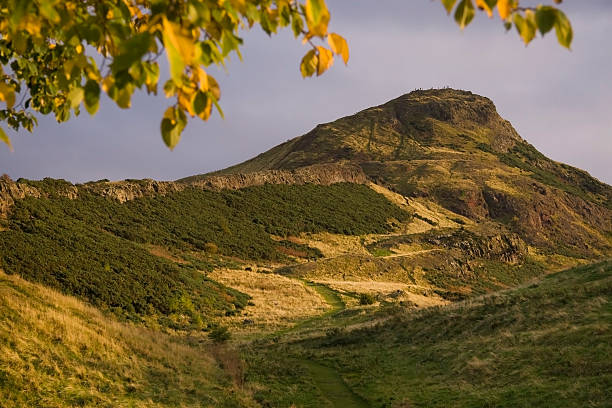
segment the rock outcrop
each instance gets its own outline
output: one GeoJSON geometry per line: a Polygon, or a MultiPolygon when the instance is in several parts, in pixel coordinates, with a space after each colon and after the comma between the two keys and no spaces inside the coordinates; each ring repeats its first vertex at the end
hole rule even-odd
{"type": "Polygon", "coordinates": [[[360,167],[356,166],[335,164],[318,164],[292,170],[272,170],[238,174],[218,175],[207,175],[194,179],[187,179],[184,182],[190,185],[213,190],[236,189],[267,184],[312,184],[327,185],[344,182],[360,184],[365,184],[367,181],[367,177],[360,167]]]}
{"type": "Polygon", "coordinates": [[[0,177],[0,217],[6,217],[15,200],[31,197],[39,198],[56,195],[74,199],[78,197],[80,191],[85,191],[105,197],[116,200],[122,203],[139,198],[167,194],[184,190],[186,188],[196,188],[217,191],[228,189],[237,189],[268,184],[314,184],[327,185],[344,182],[362,184],[367,183],[367,178],[359,166],[335,164],[325,164],[323,165],[314,165],[294,170],[273,170],[242,174],[220,175],[207,175],[175,182],[163,181],[158,181],[150,179],[117,181],[116,182],[104,181],[75,185],[66,182],[54,183],[50,185],[42,183],[41,187],[36,187],[27,183],[19,183],[12,180],[7,175],[0,177]]]}
{"type": "Polygon", "coordinates": [[[10,179],[7,175],[0,176],[0,217],[5,217],[16,200],[24,199],[26,197],[33,197],[40,198],[41,194],[39,190],[36,188],[23,183],[17,183],[10,179]]]}

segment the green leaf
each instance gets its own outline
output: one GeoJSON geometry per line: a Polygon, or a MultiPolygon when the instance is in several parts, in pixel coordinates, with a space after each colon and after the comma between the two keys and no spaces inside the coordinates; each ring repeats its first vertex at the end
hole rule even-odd
{"type": "Polygon", "coordinates": [[[140,33],[126,41],[121,46],[121,53],[116,56],[111,66],[112,72],[116,73],[130,68],[135,62],[140,61],[143,56],[148,52],[151,45],[152,37],[149,33],[140,33]]]}
{"type": "Polygon", "coordinates": [[[306,53],[301,62],[300,66],[300,70],[303,77],[309,77],[313,75],[316,71],[318,66],[318,56],[315,50],[313,49],[306,53]]]}
{"type": "Polygon", "coordinates": [[[513,20],[519,34],[525,43],[527,44],[535,37],[536,29],[535,14],[530,10],[525,10],[525,17],[518,13],[514,14],[513,20]]]}
{"type": "Polygon", "coordinates": [[[459,4],[455,12],[454,16],[455,20],[459,25],[461,29],[464,29],[473,19],[475,15],[475,11],[474,6],[471,0],[462,0],[459,4]]]}
{"type": "Polygon", "coordinates": [[[296,38],[300,36],[303,30],[303,22],[302,17],[298,13],[294,13],[293,15],[292,22],[292,29],[293,33],[296,38]]]}
{"type": "Polygon", "coordinates": [[[207,106],[208,100],[207,94],[201,91],[198,91],[193,101],[193,109],[197,116],[200,116],[207,106]]]}
{"type": "Polygon", "coordinates": [[[132,86],[128,85],[123,88],[118,90],[116,94],[115,101],[120,108],[125,109],[129,109],[131,106],[131,97],[133,89],[132,86]]]}
{"type": "Polygon", "coordinates": [[[242,39],[241,39],[230,32],[224,31],[222,35],[221,44],[222,53],[223,57],[227,56],[230,52],[234,50],[238,50],[239,45],[242,44],[242,39]]]}
{"type": "Polygon", "coordinates": [[[550,31],[554,27],[557,17],[556,8],[549,6],[543,6],[539,5],[537,9],[535,14],[536,22],[538,28],[541,34],[543,35],[550,31]]]}
{"type": "Polygon", "coordinates": [[[448,14],[449,14],[449,16],[457,1],[458,0],[441,0],[442,3],[448,14]]]}
{"type": "Polygon", "coordinates": [[[53,2],[46,0],[40,2],[39,7],[40,13],[47,19],[52,23],[56,24],[60,22],[60,16],[53,6],[53,2]]]}
{"type": "Polygon", "coordinates": [[[0,127],[0,141],[4,142],[7,145],[11,151],[13,150],[11,142],[9,138],[5,132],[3,128],[0,127]]]}
{"type": "Polygon", "coordinates": [[[559,43],[563,46],[569,49],[573,38],[573,31],[570,23],[565,14],[561,11],[557,9],[557,17],[555,23],[555,30],[557,37],[559,43]]]}
{"type": "Polygon", "coordinates": [[[90,115],[95,115],[99,107],[100,89],[99,85],[96,81],[88,80],[84,88],[84,103],[87,110],[90,115]]]}
{"type": "Polygon", "coordinates": [[[187,119],[183,111],[175,107],[169,107],[166,111],[160,125],[163,142],[172,150],[173,150],[180,140],[181,134],[186,124],[187,119]]]}
{"type": "Polygon", "coordinates": [[[84,89],[78,86],[71,89],[67,96],[69,101],[70,101],[70,105],[72,109],[77,109],[84,97],[84,89]]]}

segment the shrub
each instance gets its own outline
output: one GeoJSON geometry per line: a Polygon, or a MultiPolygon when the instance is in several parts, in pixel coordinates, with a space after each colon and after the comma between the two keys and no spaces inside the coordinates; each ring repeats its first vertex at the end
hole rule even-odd
{"type": "Polygon", "coordinates": [[[231,334],[226,326],[216,326],[209,334],[209,338],[210,338],[216,343],[223,343],[227,341],[231,338],[231,334]]]}
{"type": "Polygon", "coordinates": [[[362,305],[370,305],[374,304],[376,300],[374,296],[371,294],[366,293],[362,293],[359,297],[359,304],[362,305]]]}
{"type": "Polygon", "coordinates": [[[215,254],[218,252],[218,248],[216,244],[211,242],[209,242],[204,245],[204,251],[211,254],[215,254]]]}

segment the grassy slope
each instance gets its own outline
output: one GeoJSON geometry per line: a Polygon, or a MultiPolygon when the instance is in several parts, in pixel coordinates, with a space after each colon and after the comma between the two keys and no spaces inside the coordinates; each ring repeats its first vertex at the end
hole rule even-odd
{"type": "Polygon", "coordinates": [[[176,250],[204,250],[211,244],[223,254],[248,259],[286,259],[285,253],[317,254],[317,252],[289,241],[279,242],[272,239],[269,234],[285,236],[306,231],[316,232],[323,231],[352,234],[386,232],[388,218],[407,219],[409,215],[366,186],[351,184],[338,184],[330,186],[306,185],[301,186],[269,185],[233,191],[214,192],[191,189],[163,196],[135,200],[122,204],[83,191],[76,200],[56,196],[46,199],[29,198],[17,201],[8,222],[9,230],[0,232],[0,263],[7,273],[17,273],[26,278],[83,298],[102,308],[110,308],[119,314],[138,320],[140,316],[160,316],[159,323],[180,328],[199,327],[215,314],[243,307],[248,300],[246,296],[205,278],[197,269],[206,269],[202,262],[180,265],[150,254],[145,246],[152,244],[176,250]]]}
{"type": "Polygon", "coordinates": [[[375,407],[585,407],[609,407],[612,378],[612,337],[610,327],[612,323],[612,261],[593,265],[580,267],[547,276],[536,284],[456,304],[414,312],[397,311],[393,318],[375,327],[347,332],[341,330],[313,339],[246,350],[245,354],[251,363],[248,377],[262,385],[255,397],[276,406],[295,401],[305,406],[318,406],[322,400],[319,390],[300,361],[311,360],[337,370],[352,389],[375,407]]]}
{"type": "Polygon", "coordinates": [[[57,407],[73,406],[92,407],[116,407],[120,406],[141,407],[247,407],[255,405],[219,366],[212,356],[210,343],[165,335],[159,332],[116,322],[106,317],[97,310],[79,301],[38,285],[29,283],[15,276],[9,276],[0,271],[0,406],[7,408],[32,406],[57,407]]]}

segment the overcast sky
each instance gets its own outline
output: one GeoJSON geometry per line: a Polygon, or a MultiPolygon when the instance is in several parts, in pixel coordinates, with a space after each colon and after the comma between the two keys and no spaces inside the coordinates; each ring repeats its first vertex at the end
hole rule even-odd
{"type": "Polygon", "coordinates": [[[443,10],[439,1],[417,0],[328,0],[332,15],[331,29],[348,38],[351,52],[349,66],[345,67],[338,61],[331,71],[316,79],[302,79],[299,72],[299,61],[308,48],[294,39],[288,30],[270,38],[258,28],[244,34],[243,63],[233,57],[226,72],[214,73],[221,85],[225,121],[216,115],[208,122],[191,120],[177,149],[171,152],[164,146],[159,131],[160,117],[170,102],[162,96],[136,95],[131,110],[120,110],[107,98],[94,118],[85,113],[75,120],[58,125],[52,117],[40,117],[40,126],[32,133],[11,133],[15,152],[0,145],[0,173],[6,173],[13,178],[62,178],[75,182],[101,179],[150,178],[169,180],[219,169],[245,160],[286,140],[305,133],[315,126],[387,101],[417,88],[450,87],[470,90],[493,99],[501,115],[510,121],[522,136],[550,158],[583,168],[602,181],[612,184],[612,54],[608,41],[612,36],[612,0],[567,0],[561,4],[573,24],[575,35],[571,53],[558,45],[553,33],[524,47],[515,31],[505,32],[499,19],[489,20],[481,12],[463,34],[443,10]]]}

